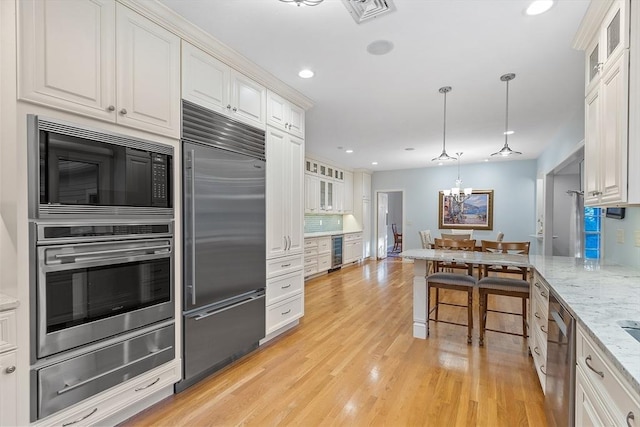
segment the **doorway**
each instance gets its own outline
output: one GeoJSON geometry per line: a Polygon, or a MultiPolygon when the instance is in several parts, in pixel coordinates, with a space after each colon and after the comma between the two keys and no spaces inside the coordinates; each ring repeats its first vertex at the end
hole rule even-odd
{"type": "Polygon", "coordinates": [[[376,191],[376,256],[379,260],[388,257],[398,257],[404,248],[405,242],[403,239],[405,226],[404,225],[404,194],[403,190],[376,191]]]}

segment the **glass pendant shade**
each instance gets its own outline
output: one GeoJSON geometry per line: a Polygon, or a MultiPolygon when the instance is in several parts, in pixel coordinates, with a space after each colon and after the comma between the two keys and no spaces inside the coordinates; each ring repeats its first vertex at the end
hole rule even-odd
{"type": "Polygon", "coordinates": [[[309,6],[315,6],[321,3],[322,3],[323,0],[280,0],[281,2],[288,3],[295,3],[298,7],[302,4],[309,6]]]}
{"type": "Polygon", "coordinates": [[[515,73],[509,73],[501,76],[499,80],[506,82],[506,105],[505,124],[505,128],[504,135],[505,139],[503,147],[498,151],[490,155],[495,156],[497,155],[506,157],[512,155],[518,155],[523,153],[511,149],[508,145],[508,135],[512,133],[508,128],[509,101],[509,81],[515,79],[515,73]]]}

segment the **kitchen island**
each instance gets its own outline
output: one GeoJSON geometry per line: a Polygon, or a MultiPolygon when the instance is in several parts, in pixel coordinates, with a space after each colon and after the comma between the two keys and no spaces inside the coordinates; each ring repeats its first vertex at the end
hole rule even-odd
{"type": "MultiPolygon", "coordinates": [[[[536,271],[549,285],[576,320],[579,326],[587,332],[597,346],[608,358],[612,364],[628,382],[636,394],[640,395],[640,342],[635,339],[620,326],[625,322],[630,321],[640,322],[640,269],[590,260],[579,259],[570,257],[520,256],[507,255],[499,263],[513,265],[527,265],[536,271]]],[[[456,259],[477,264],[487,263],[489,258],[478,253],[468,253],[447,254],[443,251],[427,249],[413,249],[400,253],[402,257],[414,260],[413,299],[414,321],[413,325],[414,337],[425,339],[428,335],[428,296],[426,292],[426,278],[428,270],[428,263],[434,260],[449,260],[456,259]]]]}

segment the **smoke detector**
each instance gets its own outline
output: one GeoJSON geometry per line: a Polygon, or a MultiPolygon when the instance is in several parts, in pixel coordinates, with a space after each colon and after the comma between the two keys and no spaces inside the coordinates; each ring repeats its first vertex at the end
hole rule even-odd
{"type": "Polygon", "coordinates": [[[343,3],[356,23],[359,24],[365,21],[376,18],[381,15],[395,10],[395,7],[391,1],[392,0],[342,0],[343,3]]]}

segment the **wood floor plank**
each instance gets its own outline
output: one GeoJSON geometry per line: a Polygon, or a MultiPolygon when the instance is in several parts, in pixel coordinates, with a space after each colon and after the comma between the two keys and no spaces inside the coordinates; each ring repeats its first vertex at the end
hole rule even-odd
{"type": "MultiPolygon", "coordinates": [[[[394,258],[360,264],[305,282],[305,316],[297,327],[226,368],[177,395],[172,396],[123,423],[123,427],[154,426],[325,426],[546,426],[543,394],[524,338],[487,332],[484,348],[478,346],[478,304],[475,296],[473,344],[466,344],[466,327],[431,322],[431,335],[426,341],[412,337],[412,265],[394,258]]],[[[519,317],[491,314],[487,327],[518,331],[521,324],[519,317]]],[[[443,320],[466,323],[466,309],[441,306],[440,315],[443,320]]],[[[491,300],[492,308],[519,312],[519,299],[496,298],[491,300]]],[[[441,291],[443,298],[465,304],[466,293],[441,291]]]]}

